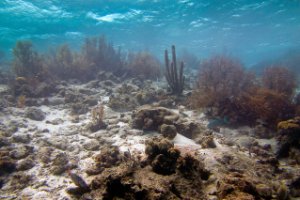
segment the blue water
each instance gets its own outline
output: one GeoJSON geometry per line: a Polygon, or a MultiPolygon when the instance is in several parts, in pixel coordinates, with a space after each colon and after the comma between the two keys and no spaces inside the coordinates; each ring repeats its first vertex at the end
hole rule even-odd
{"type": "Polygon", "coordinates": [[[300,0],[274,0],[264,1],[242,0],[227,1],[219,0],[137,0],[109,0],[105,1],[97,0],[0,0],[0,51],[4,52],[7,58],[11,56],[11,50],[17,40],[26,39],[32,40],[36,49],[43,51],[54,45],[69,42],[74,48],[78,48],[85,37],[105,34],[107,38],[113,42],[115,46],[121,46],[127,50],[148,50],[158,55],[162,55],[163,50],[172,44],[176,44],[178,50],[187,49],[201,58],[205,58],[212,54],[224,52],[240,58],[246,65],[252,65],[263,59],[276,56],[291,49],[298,48],[300,44],[300,0]]]}

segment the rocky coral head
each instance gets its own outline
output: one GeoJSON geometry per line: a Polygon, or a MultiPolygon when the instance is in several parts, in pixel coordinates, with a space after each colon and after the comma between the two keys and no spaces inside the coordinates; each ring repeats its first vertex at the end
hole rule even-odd
{"type": "Polygon", "coordinates": [[[152,130],[157,131],[162,124],[172,124],[179,119],[179,116],[175,113],[167,108],[161,107],[141,106],[137,111],[133,113],[132,118],[132,127],[135,128],[145,130],[152,130]]]}
{"type": "Polygon", "coordinates": [[[210,173],[209,171],[205,169],[204,163],[200,161],[190,154],[186,154],[184,157],[180,157],[178,160],[178,164],[177,167],[179,171],[183,174],[183,176],[187,178],[192,176],[195,177],[200,175],[200,178],[203,180],[208,180],[210,173]]]}

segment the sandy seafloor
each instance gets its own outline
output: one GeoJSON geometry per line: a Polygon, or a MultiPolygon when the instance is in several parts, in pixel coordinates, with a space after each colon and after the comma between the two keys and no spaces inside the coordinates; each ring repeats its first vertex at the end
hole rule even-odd
{"type": "MultiPolygon", "coordinates": [[[[47,98],[47,105],[43,105],[44,98],[38,99],[37,108],[44,112],[46,118],[41,121],[32,120],[25,116],[29,107],[18,108],[13,106],[9,106],[3,109],[0,113],[0,122],[2,133],[6,130],[10,134],[2,134],[1,137],[5,137],[12,154],[22,154],[22,147],[27,146],[33,149],[26,155],[17,157],[17,166],[25,160],[30,158],[29,162],[34,163],[30,169],[20,170],[4,176],[4,182],[3,186],[0,190],[0,199],[72,199],[70,195],[66,193],[66,188],[75,186],[66,171],[58,175],[54,175],[51,170],[55,158],[60,154],[64,154],[68,159],[68,165],[73,166],[72,171],[78,174],[88,183],[92,180],[93,176],[88,176],[84,171],[94,164],[93,156],[99,153],[99,149],[108,143],[112,144],[119,147],[121,151],[128,151],[133,155],[145,156],[145,141],[160,134],[157,132],[143,132],[142,130],[132,129],[130,124],[132,111],[122,112],[123,117],[120,119],[120,112],[113,111],[108,105],[109,100],[109,96],[105,90],[101,88],[91,88],[88,84],[69,84],[62,86],[66,90],[90,93],[93,98],[98,99],[98,105],[104,105],[104,121],[109,125],[106,129],[97,131],[93,133],[86,130],[87,124],[91,122],[91,112],[89,111],[85,114],[75,115],[71,113],[71,109],[61,96],[57,95],[47,98]],[[31,177],[28,179],[15,181],[14,173],[19,173],[31,177]],[[45,163],[43,157],[48,157],[49,161],[45,163]],[[44,150],[51,147],[51,151],[44,150]]],[[[253,137],[253,130],[248,127],[242,127],[235,129],[220,127],[219,132],[213,131],[214,140],[216,144],[216,148],[203,148],[193,140],[187,138],[179,133],[172,141],[182,153],[193,152],[205,163],[205,167],[212,172],[212,179],[217,179],[226,175],[226,171],[220,161],[224,155],[231,155],[237,160],[236,163],[248,163],[246,166],[250,174],[255,172],[255,167],[251,165],[260,159],[253,153],[249,152],[249,143],[254,140],[260,145],[271,144],[271,152],[276,151],[276,142],[274,138],[270,139],[260,139],[253,137]],[[229,139],[232,144],[228,146],[229,139]]],[[[202,112],[190,110],[182,106],[180,109],[181,117],[194,121],[201,124],[206,127],[209,121],[202,112]]],[[[216,186],[212,184],[205,187],[206,193],[210,194],[210,199],[217,199],[216,194],[216,186]]],[[[291,168],[282,161],[280,167],[287,168],[292,171],[297,171],[296,167],[291,168]]],[[[172,109],[175,113],[179,113],[179,109],[172,109]]],[[[1,86],[1,92],[5,91],[5,87],[1,86]]]]}

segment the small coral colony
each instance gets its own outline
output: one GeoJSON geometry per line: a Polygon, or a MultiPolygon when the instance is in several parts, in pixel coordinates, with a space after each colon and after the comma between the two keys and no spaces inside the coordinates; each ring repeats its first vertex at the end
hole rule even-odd
{"type": "MultiPolygon", "coordinates": [[[[118,198],[128,199],[208,199],[209,195],[222,199],[288,199],[290,195],[298,196],[296,188],[300,189],[299,180],[292,180],[291,184],[256,183],[260,176],[256,179],[247,179],[247,174],[236,169],[226,169],[225,176],[215,184],[216,190],[211,192],[201,188],[214,183],[217,176],[213,170],[206,168],[204,162],[186,148],[183,152],[175,147],[173,141],[177,132],[193,140],[202,131],[206,132],[199,143],[204,148],[216,148],[213,133],[221,134],[220,127],[225,127],[233,130],[243,126],[253,128],[256,138],[275,138],[278,147],[273,155],[268,153],[259,161],[261,165],[272,165],[275,173],[279,173],[278,164],[282,159],[289,159],[295,164],[299,164],[300,146],[300,116],[299,69],[295,71],[281,63],[265,66],[261,74],[246,68],[239,60],[226,55],[216,55],[204,60],[197,60],[192,56],[177,56],[175,45],[161,53],[164,61],[162,62],[149,52],[122,52],[102,37],[86,38],[79,50],[72,50],[67,43],[43,53],[36,51],[31,41],[18,41],[13,49],[13,58],[10,64],[11,73],[1,72],[2,81],[9,85],[6,101],[0,105],[1,111],[8,107],[26,108],[32,106],[34,99],[43,99],[43,105],[49,104],[48,98],[58,93],[64,96],[65,103],[72,102],[72,112],[78,116],[89,111],[91,119],[86,129],[92,133],[105,129],[109,129],[111,121],[105,121],[106,105],[120,114],[120,121],[126,121],[126,113],[131,112],[130,128],[145,131],[156,131],[161,135],[145,142],[144,156],[135,156],[129,151],[122,152],[115,145],[103,150],[94,158],[95,166],[86,170],[86,174],[96,177],[89,183],[67,167],[63,170],[76,186],[66,190],[71,196],[84,199],[113,199],[118,198]],[[109,98],[107,105],[92,103],[73,96],[67,95],[67,91],[57,88],[57,84],[63,85],[68,83],[92,85],[105,88],[109,98]],[[197,123],[188,123],[182,119],[186,109],[204,115],[208,122],[202,130],[197,123]],[[147,83],[156,83],[157,88],[147,88],[147,83]],[[121,83],[130,80],[137,88],[121,83]],[[111,90],[117,83],[122,86],[116,90],[111,90]],[[95,80],[103,81],[100,85],[95,80]]],[[[6,158],[1,152],[0,175],[12,173],[16,167],[14,161],[6,158]]],[[[223,165],[233,165],[235,157],[227,155],[218,161],[223,165]]],[[[269,148],[252,148],[253,152],[267,152],[269,148]]],[[[262,176],[267,182],[271,177],[262,176]]],[[[286,180],[278,177],[273,180],[286,180]]]]}

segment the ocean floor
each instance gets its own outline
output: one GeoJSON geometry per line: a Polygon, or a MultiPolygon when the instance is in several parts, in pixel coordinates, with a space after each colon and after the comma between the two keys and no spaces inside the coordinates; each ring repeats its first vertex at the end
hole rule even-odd
{"type": "MultiPolygon", "coordinates": [[[[57,85],[58,92],[50,97],[33,99],[26,99],[25,106],[20,106],[5,104],[0,113],[0,165],[2,172],[0,172],[0,199],[31,199],[35,200],[46,199],[89,199],[85,194],[74,195],[69,192],[68,188],[77,187],[78,183],[72,179],[70,174],[75,174],[83,179],[92,189],[85,192],[90,194],[92,199],[96,199],[95,195],[99,195],[98,199],[102,199],[103,193],[95,194],[95,179],[102,173],[109,173],[106,171],[96,174],[86,172],[95,167],[95,158],[105,149],[115,146],[120,150],[120,154],[129,155],[136,162],[143,162],[149,155],[145,153],[147,142],[163,136],[158,130],[147,131],[133,127],[134,119],[139,109],[143,109],[141,102],[134,102],[138,95],[147,96],[148,91],[159,93],[160,83],[154,82],[143,83],[144,87],[138,81],[130,80],[124,83],[97,80],[85,84],[73,83],[61,83],[57,85]],[[92,109],[100,105],[104,112],[103,121],[106,126],[96,130],[91,130],[89,125],[93,122],[92,109]],[[116,102],[116,98],[120,99],[124,102],[116,102]]],[[[201,190],[202,199],[287,199],[288,194],[298,195],[300,186],[295,183],[300,174],[300,169],[297,164],[292,165],[286,160],[276,160],[275,155],[277,144],[274,137],[263,139],[256,137],[254,129],[249,127],[230,128],[222,127],[217,127],[213,130],[206,128],[209,122],[203,113],[189,109],[182,105],[178,106],[168,103],[167,99],[157,100],[144,100],[151,108],[162,107],[177,115],[177,136],[168,139],[179,151],[181,156],[191,155],[201,162],[209,173],[209,177],[201,179],[199,186],[191,184],[192,189],[196,191],[195,198],[192,192],[188,199],[198,199],[197,194],[201,190]],[[197,127],[191,129],[191,124],[197,127]],[[180,130],[179,126],[186,126],[180,130]]],[[[184,192],[167,191],[170,193],[158,192],[163,197],[172,197],[174,192],[176,199],[187,199],[184,192]]],[[[134,180],[140,171],[151,169],[150,165],[144,168],[136,167],[135,176],[129,176],[134,180]]],[[[1,86],[0,94],[6,94],[7,86],[1,86]]],[[[162,180],[172,175],[161,175],[157,176],[162,180]]],[[[114,174],[114,169],[120,165],[108,166],[114,174]]],[[[140,183],[141,187],[152,189],[145,183],[140,183]]],[[[193,180],[193,178],[177,176],[181,179],[193,180]]],[[[110,195],[105,199],[117,199],[110,195]]],[[[126,197],[118,196],[122,199],[126,197]]]]}

